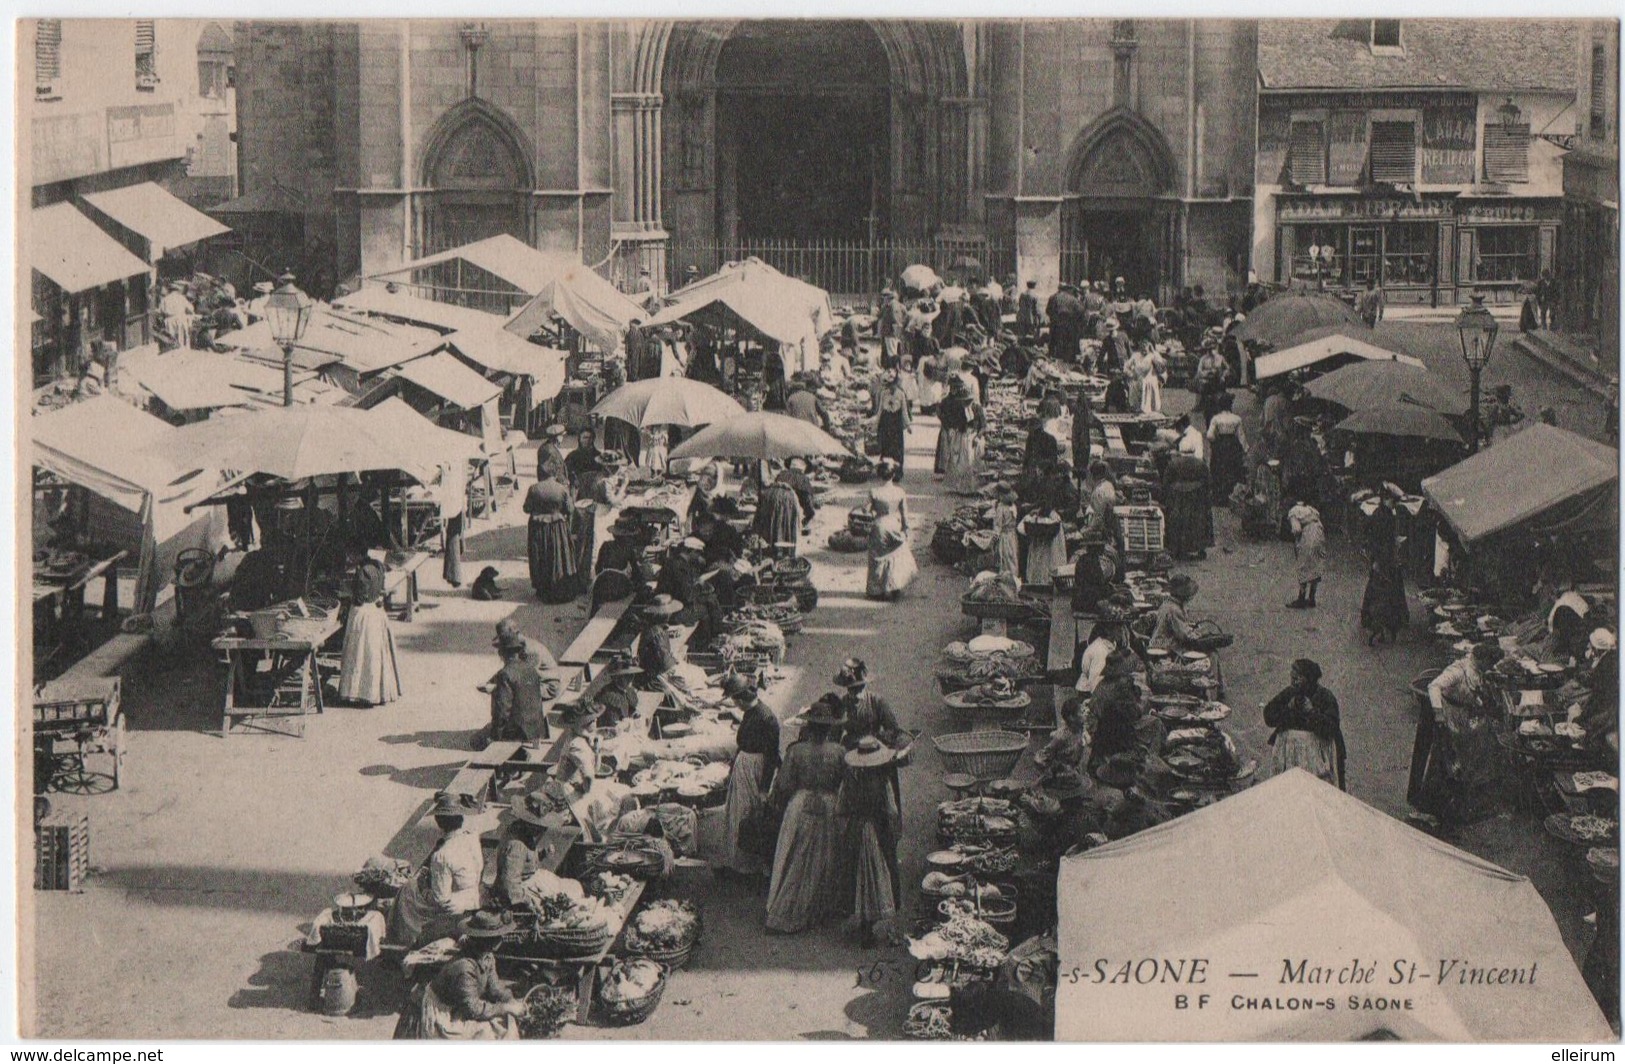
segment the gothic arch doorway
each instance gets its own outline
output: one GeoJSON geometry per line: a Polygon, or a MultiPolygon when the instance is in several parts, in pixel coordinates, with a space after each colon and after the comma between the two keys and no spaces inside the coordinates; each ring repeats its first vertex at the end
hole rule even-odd
{"type": "Polygon", "coordinates": [[[1178,233],[1178,204],[1172,199],[1178,175],[1174,158],[1162,134],[1138,113],[1121,106],[1104,115],[1080,135],[1070,155],[1062,217],[1062,272],[1063,280],[1111,283],[1121,276],[1131,294],[1152,296],[1162,303],[1169,299],[1178,233]]]}
{"type": "Polygon", "coordinates": [[[446,113],[436,124],[422,151],[421,181],[426,193],[420,199],[419,234],[420,254],[431,253],[505,233],[530,243],[530,192],[535,186],[530,160],[533,156],[521,132],[502,111],[476,98],[469,98],[446,113]]]}

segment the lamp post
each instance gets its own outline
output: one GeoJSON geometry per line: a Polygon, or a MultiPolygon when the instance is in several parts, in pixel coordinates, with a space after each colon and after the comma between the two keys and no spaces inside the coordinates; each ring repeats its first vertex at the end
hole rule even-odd
{"type": "Polygon", "coordinates": [[[273,338],[284,353],[284,407],[293,406],[293,349],[305,332],[311,318],[314,303],[309,296],[295,286],[293,273],[285,273],[278,278],[279,285],[266,299],[265,312],[273,338]]]}
{"type": "Polygon", "coordinates": [[[1469,449],[1474,454],[1479,448],[1481,434],[1480,423],[1480,406],[1481,374],[1490,361],[1499,327],[1492,314],[1483,304],[1484,296],[1475,292],[1471,297],[1471,305],[1462,309],[1455,323],[1461,342],[1462,355],[1470,374],[1470,427],[1469,449]]]}

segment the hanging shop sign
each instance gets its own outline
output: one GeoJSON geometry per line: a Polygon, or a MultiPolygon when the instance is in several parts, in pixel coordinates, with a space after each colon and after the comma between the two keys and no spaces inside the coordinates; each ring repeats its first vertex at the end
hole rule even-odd
{"type": "Polygon", "coordinates": [[[1441,220],[1451,216],[1451,202],[1446,200],[1378,199],[1327,198],[1323,199],[1283,199],[1278,201],[1277,218],[1280,222],[1357,220],[1441,220]]]}

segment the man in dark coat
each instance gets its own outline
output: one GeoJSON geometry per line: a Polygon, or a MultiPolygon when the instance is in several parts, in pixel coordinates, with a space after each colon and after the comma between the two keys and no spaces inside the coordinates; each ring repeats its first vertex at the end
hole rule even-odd
{"type": "Polygon", "coordinates": [[[489,734],[491,741],[532,741],[548,737],[548,726],[545,717],[545,706],[558,697],[561,685],[556,675],[543,673],[539,659],[531,651],[527,640],[517,633],[501,632],[495,641],[504,665],[493,680],[489,734]]]}
{"type": "Polygon", "coordinates": [[[1107,762],[1112,756],[1136,751],[1139,741],[1138,727],[1143,716],[1139,693],[1134,681],[1133,654],[1120,648],[1111,652],[1106,665],[1104,677],[1090,699],[1091,712],[1095,719],[1089,758],[1091,770],[1107,762]]]}
{"type": "Polygon", "coordinates": [[[649,341],[641,326],[641,319],[633,318],[628,325],[624,340],[627,381],[634,382],[645,378],[648,356],[649,341]]]}
{"type": "Polygon", "coordinates": [[[1037,280],[1029,280],[1017,300],[1017,334],[1023,343],[1030,343],[1036,338],[1044,322],[1043,314],[1036,295],[1037,280]]]}

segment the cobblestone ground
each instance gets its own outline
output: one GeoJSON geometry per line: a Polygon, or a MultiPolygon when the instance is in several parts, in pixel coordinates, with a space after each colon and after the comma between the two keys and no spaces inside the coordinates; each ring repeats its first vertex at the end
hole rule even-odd
{"type": "MultiPolygon", "coordinates": [[[[425,610],[397,630],[406,698],[379,710],[335,709],[312,721],[304,739],[217,735],[221,676],[206,650],[178,649],[126,688],[131,735],[128,784],[115,794],[61,801],[90,811],[94,875],[85,894],[27,893],[22,938],[36,950],[32,1032],[46,1037],[387,1039],[400,1001],[400,981],[381,971],[364,972],[360,1004],[351,1018],[325,1019],[306,1007],[311,961],[293,950],[309,921],[370,855],[420,856],[428,844],[420,832],[403,830],[467,756],[467,738],[487,712],[474,686],[492,672],[491,625],[509,614],[558,651],[583,623],[584,606],[542,607],[527,594],[522,528],[477,527],[470,556],[500,569],[509,600],[477,604],[424,569],[425,610]]],[[[1230,514],[1218,511],[1219,547],[1189,569],[1203,587],[1193,607],[1239,635],[1224,659],[1235,738],[1252,756],[1265,755],[1258,706],[1284,683],[1291,658],[1314,656],[1343,706],[1352,793],[1388,813],[1401,814],[1414,717],[1405,684],[1442,656],[1413,629],[1396,646],[1368,649],[1356,629],[1364,575],[1348,542],[1336,540],[1317,612],[1282,609],[1293,592],[1289,544],[1242,541],[1230,514]]],[[[860,980],[859,968],[877,957],[904,958],[903,950],[860,951],[833,927],[784,938],[761,933],[761,898],[701,874],[692,885],[706,906],[706,940],[647,1025],[620,1031],[569,1029],[573,1037],[688,1039],[896,1038],[906,1006],[908,981],[886,969],[860,980]]],[[[863,557],[835,554],[823,546],[859,493],[843,490],[821,511],[808,537],[821,604],[791,648],[787,677],[768,698],[782,714],[820,694],[845,656],[863,655],[906,726],[947,731],[930,671],[942,645],[970,631],[957,606],[964,578],[927,559],[930,530],[954,505],[928,476],[935,426],[927,419],[911,437],[907,481],[922,576],[900,604],[880,605],[863,598],[863,557]]],[[[1534,879],[1577,956],[1588,942],[1584,882],[1529,814],[1512,812],[1474,827],[1460,842],[1466,849],[1534,879]]],[[[1507,348],[1488,378],[1511,382],[1528,407],[1556,405],[1562,424],[1600,433],[1600,405],[1507,348]]],[[[904,881],[917,884],[929,841],[930,807],[944,796],[937,757],[926,742],[905,777],[904,881]]],[[[1449,326],[1405,322],[1382,327],[1452,380],[1465,379],[1449,326]]]]}

